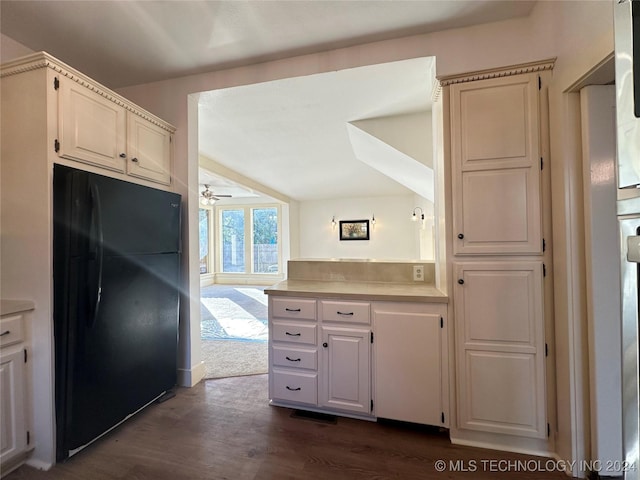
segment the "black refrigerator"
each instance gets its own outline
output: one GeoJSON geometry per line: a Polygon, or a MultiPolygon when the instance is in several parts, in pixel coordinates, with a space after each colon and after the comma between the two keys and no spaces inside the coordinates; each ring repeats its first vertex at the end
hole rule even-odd
{"type": "Polygon", "coordinates": [[[181,205],[180,195],[130,183],[60,165],[54,165],[54,297],[56,456],[61,461],[73,454],[173,388],[177,380],[177,370],[181,205]]]}

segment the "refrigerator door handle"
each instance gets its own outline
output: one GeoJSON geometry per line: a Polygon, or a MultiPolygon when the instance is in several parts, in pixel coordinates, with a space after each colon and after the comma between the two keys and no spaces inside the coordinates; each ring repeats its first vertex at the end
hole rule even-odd
{"type": "Polygon", "coordinates": [[[92,328],[96,322],[100,305],[102,290],[103,264],[104,252],[102,217],[102,211],[98,186],[94,183],[91,183],[90,192],[92,203],[92,218],[95,218],[97,229],[96,228],[97,243],[96,254],[98,263],[97,278],[96,300],[93,310],[93,314],[88,318],[90,319],[89,328],[92,328]]]}
{"type": "Polygon", "coordinates": [[[634,263],[640,263],[640,236],[627,236],[627,261],[634,263]]]}

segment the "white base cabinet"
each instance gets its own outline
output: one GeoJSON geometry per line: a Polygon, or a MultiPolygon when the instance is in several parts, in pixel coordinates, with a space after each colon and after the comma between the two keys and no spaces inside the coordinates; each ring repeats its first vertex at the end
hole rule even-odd
{"type": "Polygon", "coordinates": [[[374,323],[375,369],[375,412],[377,417],[447,427],[449,419],[448,394],[447,306],[443,304],[374,303],[373,311],[374,323]]]}
{"type": "Polygon", "coordinates": [[[30,439],[28,415],[27,382],[26,368],[27,354],[25,343],[25,321],[26,311],[2,315],[0,322],[0,467],[0,473],[2,477],[23,463],[29,450],[30,439]]]}
{"type": "Polygon", "coordinates": [[[317,406],[318,400],[318,378],[316,303],[316,299],[306,299],[269,296],[269,395],[271,399],[288,403],[317,406]]]}
{"type": "Polygon", "coordinates": [[[321,388],[320,406],[369,415],[372,409],[370,381],[371,333],[370,329],[334,327],[322,327],[322,361],[323,372],[321,388]]]}
{"type": "Polygon", "coordinates": [[[448,427],[449,414],[447,308],[445,303],[388,302],[289,297],[269,295],[270,397],[272,404],[367,419],[382,418],[448,427]]]}

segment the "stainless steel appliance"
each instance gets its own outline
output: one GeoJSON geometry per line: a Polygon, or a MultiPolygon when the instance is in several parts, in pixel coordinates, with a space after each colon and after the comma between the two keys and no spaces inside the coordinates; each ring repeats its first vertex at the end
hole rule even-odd
{"type": "Polygon", "coordinates": [[[623,432],[624,464],[622,469],[627,480],[640,480],[640,398],[639,339],[640,243],[640,66],[640,0],[616,0],[614,8],[616,82],[617,132],[618,184],[618,212],[621,238],[622,306],[622,364],[623,432]]]}

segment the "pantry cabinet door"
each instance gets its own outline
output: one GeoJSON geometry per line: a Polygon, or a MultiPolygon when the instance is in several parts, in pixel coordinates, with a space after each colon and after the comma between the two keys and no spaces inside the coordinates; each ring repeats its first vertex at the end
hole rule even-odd
{"type": "Polygon", "coordinates": [[[544,361],[545,350],[542,287],[543,269],[542,262],[465,262],[454,265],[456,283],[454,301],[456,316],[456,353],[458,365],[458,388],[459,426],[467,429],[537,438],[546,438],[546,400],[544,361]]]}
{"type": "Polygon", "coordinates": [[[172,151],[171,138],[170,132],[139,116],[128,112],[128,152],[127,173],[133,176],[165,184],[170,184],[172,151]]]}
{"type": "Polygon", "coordinates": [[[541,170],[539,131],[538,77],[534,73],[451,85],[451,133],[452,149],[454,254],[542,254],[541,198],[540,194],[541,170]]]}
{"type": "Polygon", "coordinates": [[[126,146],[125,142],[126,130],[126,112],[125,108],[76,82],[62,77],[59,81],[58,137],[57,153],[61,157],[86,163],[120,172],[125,172],[126,146]]]}

